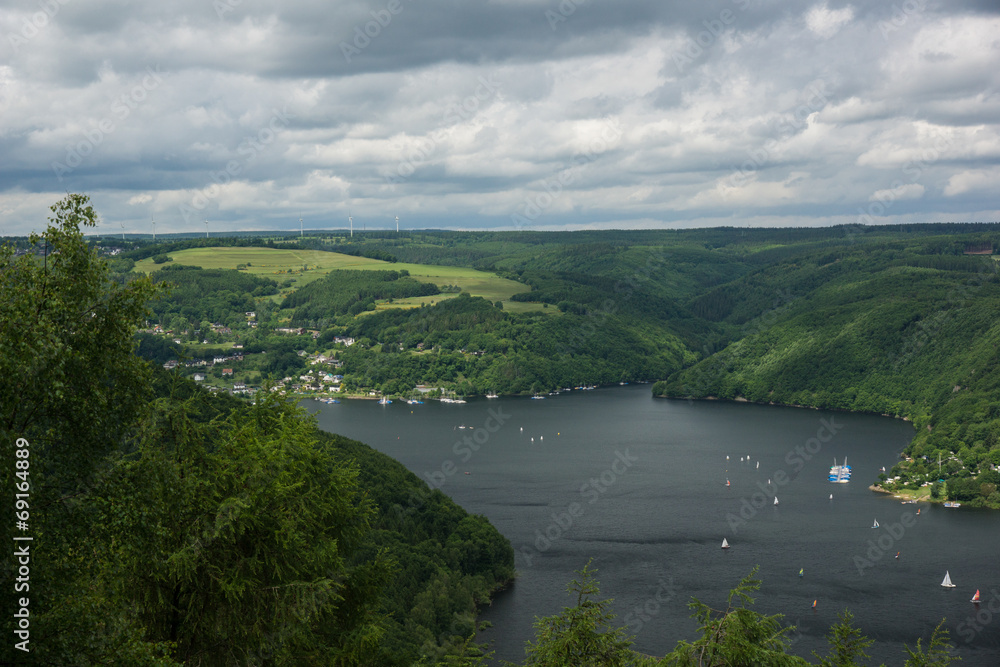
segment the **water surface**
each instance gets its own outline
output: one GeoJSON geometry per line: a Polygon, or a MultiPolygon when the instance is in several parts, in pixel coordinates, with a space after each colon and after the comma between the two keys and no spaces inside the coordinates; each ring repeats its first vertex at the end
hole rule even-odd
{"type": "Polygon", "coordinates": [[[525,398],[475,399],[466,404],[378,405],[372,401],[345,401],[337,406],[306,402],[324,429],[357,439],[395,458],[471,512],[485,515],[514,545],[519,578],[481,616],[494,625],[482,637],[493,642],[498,658],[522,660],[534,617],[554,614],[572,603],[564,587],[589,559],[597,569],[603,597],[612,597],[619,622],[635,635],[635,649],[654,655],[668,653],[680,638],[693,639],[696,625],[686,604],[693,597],[722,608],[728,591],[756,565],[764,584],[756,597],[758,611],[785,614],[786,623],[798,625],[793,652],[806,656],[826,649],[825,635],[840,610],[850,609],[861,629],[878,643],[868,651],[875,663],[903,664],[903,643],[913,646],[944,618],[966,666],[1000,666],[1000,661],[1000,585],[1000,513],[910,504],[868,490],[882,466],[889,470],[914,434],[911,424],[882,417],[750,404],[652,399],[649,384],[565,393],[539,401],[525,398]],[[830,465],[846,456],[855,474],[848,485],[827,482],[830,465]],[[970,598],[978,587],[983,598],[977,622],[970,598]],[[947,569],[957,587],[948,591],[939,585],[947,569]],[[720,549],[723,537],[732,547],[720,549]]]}

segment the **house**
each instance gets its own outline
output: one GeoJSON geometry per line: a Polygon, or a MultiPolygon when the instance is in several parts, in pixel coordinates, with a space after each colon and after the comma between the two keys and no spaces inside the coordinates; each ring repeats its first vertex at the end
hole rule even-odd
{"type": "Polygon", "coordinates": [[[245,382],[237,382],[233,384],[233,393],[241,393],[246,392],[247,388],[245,382]]]}
{"type": "Polygon", "coordinates": [[[213,365],[222,364],[220,363],[225,363],[225,357],[221,356],[215,356],[213,359],[213,365]]]}
{"type": "Polygon", "coordinates": [[[168,370],[174,369],[178,366],[178,362],[175,360],[170,360],[164,364],[163,367],[168,370]]]}
{"type": "Polygon", "coordinates": [[[206,376],[205,375],[200,373],[195,373],[197,374],[194,374],[193,378],[195,382],[199,382],[204,381],[206,376]]]}
{"type": "Polygon", "coordinates": [[[233,369],[231,368],[223,368],[222,371],[222,375],[225,376],[232,376],[233,374],[233,369]]]}
{"type": "Polygon", "coordinates": [[[243,344],[238,343],[234,343],[233,346],[234,349],[241,349],[244,347],[243,344]]]}
{"type": "Polygon", "coordinates": [[[255,311],[247,311],[246,313],[245,311],[245,316],[249,319],[253,319],[257,316],[256,315],[255,311]]]}

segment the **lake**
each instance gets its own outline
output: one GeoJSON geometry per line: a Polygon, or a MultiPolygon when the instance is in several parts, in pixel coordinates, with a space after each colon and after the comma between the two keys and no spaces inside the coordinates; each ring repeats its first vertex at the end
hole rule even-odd
{"type": "Polygon", "coordinates": [[[814,650],[826,655],[826,633],[839,612],[849,608],[863,632],[878,642],[868,650],[874,663],[903,664],[903,643],[913,646],[944,618],[964,665],[1000,665],[1000,512],[911,504],[868,490],[883,465],[888,471],[914,434],[910,423],[876,416],[740,403],[653,399],[648,384],[564,393],[541,400],[525,398],[473,399],[465,404],[378,405],[373,401],[345,401],[337,406],[304,401],[323,429],[357,439],[389,455],[450,496],[469,512],[485,515],[514,545],[519,576],[514,584],[496,596],[480,617],[494,625],[481,638],[492,642],[498,658],[522,661],[535,616],[551,615],[573,604],[564,587],[591,558],[604,596],[613,598],[617,621],[635,635],[635,649],[660,657],[682,639],[694,640],[696,625],[686,604],[694,597],[723,609],[728,591],[756,565],[763,583],[755,598],[757,611],[784,614],[786,623],[797,625],[792,652],[809,658],[814,650]],[[854,471],[849,484],[828,483],[829,466],[846,458],[854,471]],[[957,588],[939,586],[947,570],[957,588]],[[977,607],[968,602],[978,588],[984,601],[977,607]],[[732,548],[720,549],[724,537],[732,548]]]}

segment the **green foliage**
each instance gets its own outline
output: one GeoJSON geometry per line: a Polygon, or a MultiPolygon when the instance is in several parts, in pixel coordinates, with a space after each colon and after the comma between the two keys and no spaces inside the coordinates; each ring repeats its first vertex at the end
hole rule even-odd
{"type": "Polygon", "coordinates": [[[929,643],[926,652],[921,647],[921,640],[918,639],[915,649],[910,649],[908,645],[904,647],[908,657],[903,667],[946,667],[955,661],[962,659],[952,655],[953,647],[950,642],[949,631],[943,627],[945,620],[943,618],[933,632],[929,643]]]}
{"type": "Polygon", "coordinates": [[[282,307],[293,309],[292,325],[302,326],[310,320],[330,318],[340,315],[354,315],[367,310],[374,310],[375,300],[396,299],[437,294],[439,289],[430,283],[423,283],[394,271],[373,271],[333,270],[326,276],[307,285],[286,297],[282,307]]]}
{"type": "Polygon", "coordinates": [[[591,597],[599,595],[599,585],[594,576],[597,572],[588,563],[577,574],[581,577],[567,585],[567,592],[576,595],[576,606],[564,608],[558,615],[535,619],[536,638],[534,642],[529,641],[526,647],[527,659],[523,664],[527,667],[623,667],[634,664],[635,655],[631,648],[631,640],[622,628],[614,628],[611,624],[615,617],[610,608],[612,599],[595,600],[591,597]]]}
{"type": "Polygon", "coordinates": [[[158,265],[163,264],[172,260],[173,259],[166,254],[160,253],[162,254],[154,255],[152,258],[153,263],[158,265]]]}
{"type": "Polygon", "coordinates": [[[389,576],[388,562],[380,553],[353,566],[354,555],[366,544],[374,509],[356,487],[357,469],[335,460],[334,452],[315,439],[315,427],[298,411],[268,396],[248,410],[235,411],[223,421],[197,423],[188,416],[198,412],[205,397],[195,396],[181,402],[160,399],[139,444],[137,455],[121,463],[114,478],[94,501],[98,509],[97,545],[114,545],[114,577],[124,603],[134,610],[151,640],[175,644],[174,654],[179,661],[206,660],[213,664],[283,663],[321,656],[324,663],[360,664],[378,645],[383,631],[374,608],[378,592],[389,576]]]}
{"type": "MultiPolygon", "coordinates": [[[[149,368],[132,353],[132,334],[146,312],[146,303],[160,292],[146,277],[123,283],[112,280],[108,266],[83,239],[82,228],[96,225],[97,215],[84,195],[69,195],[50,208],[54,214],[44,234],[30,239],[45,252],[41,258],[29,255],[14,258],[9,247],[0,248],[0,407],[0,438],[7,462],[2,471],[3,488],[13,498],[15,441],[24,437],[30,444],[30,465],[24,477],[30,484],[31,586],[45,595],[30,595],[34,657],[42,664],[85,664],[117,654],[134,664],[160,664],[167,645],[144,644],[141,630],[130,613],[93,589],[93,576],[99,565],[91,557],[90,540],[91,515],[81,499],[111,473],[107,458],[126,445],[148,396],[149,368]]],[[[14,608],[11,587],[3,597],[6,608],[14,608]]],[[[9,638],[13,636],[10,615],[3,624],[9,638]]],[[[4,661],[10,656],[11,642],[4,643],[4,661]]],[[[3,527],[9,545],[11,527],[3,527]]]]}
{"type": "Polygon", "coordinates": [[[853,615],[846,610],[838,616],[839,622],[832,626],[827,636],[830,644],[830,654],[826,657],[821,657],[814,652],[815,657],[820,658],[819,667],[860,667],[862,658],[867,661],[869,657],[864,651],[874,643],[874,641],[862,635],[860,630],[853,626],[853,615]]]}
{"type": "Polygon", "coordinates": [[[214,323],[222,323],[232,327],[246,327],[245,312],[257,310],[256,299],[277,293],[277,284],[272,280],[230,269],[208,269],[179,265],[172,265],[156,271],[152,276],[153,280],[170,286],[170,297],[154,305],[152,309],[160,324],[165,325],[177,316],[187,322],[195,323],[205,320],[214,323]]]}
{"type": "Polygon", "coordinates": [[[786,636],[795,628],[781,625],[782,614],[763,615],[749,608],[753,603],[750,593],[759,589],[761,581],[755,578],[757,567],[728,594],[727,607],[723,610],[716,610],[695,598],[689,604],[700,624],[699,631],[701,635],[695,642],[680,641],[674,651],[667,655],[661,664],[673,667],[779,667],[807,665],[805,659],[785,653],[791,642],[786,636]]]}

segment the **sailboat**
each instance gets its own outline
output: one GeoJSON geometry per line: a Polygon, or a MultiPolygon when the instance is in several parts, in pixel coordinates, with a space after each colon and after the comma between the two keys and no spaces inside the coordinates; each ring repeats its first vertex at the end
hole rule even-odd
{"type": "Polygon", "coordinates": [[[725,484],[728,488],[731,484],[730,483],[730,480],[727,479],[725,484]]]}
{"type": "Polygon", "coordinates": [[[804,568],[800,568],[800,570],[798,574],[799,577],[803,577],[804,568]]]}
{"type": "Polygon", "coordinates": [[[971,602],[977,604],[980,602],[980,592],[978,588],[976,592],[970,601],[971,602]]]}
{"type": "Polygon", "coordinates": [[[775,496],[773,505],[774,504],[776,507],[779,503],[777,497],[775,496]]]}
{"type": "Polygon", "coordinates": [[[879,525],[876,518],[873,524],[872,528],[875,529],[879,528],[879,525]]]}
{"type": "Polygon", "coordinates": [[[832,500],[833,498],[833,494],[830,494],[829,499],[832,500]]]}
{"type": "Polygon", "coordinates": [[[725,537],[722,542],[721,548],[724,549],[729,549],[730,547],[729,543],[727,541],[725,537]]]}
{"type": "Polygon", "coordinates": [[[950,588],[954,588],[955,586],[951,581],[949,572],[946,570],[946,574],[941,584],[942,587],[950,588]]]}
{"type": "Polygon", "coordinates": [[[814,610],[817,606],[818,600],[814,600],[813,605],[812,603],[812,607],[814,610]]]}

